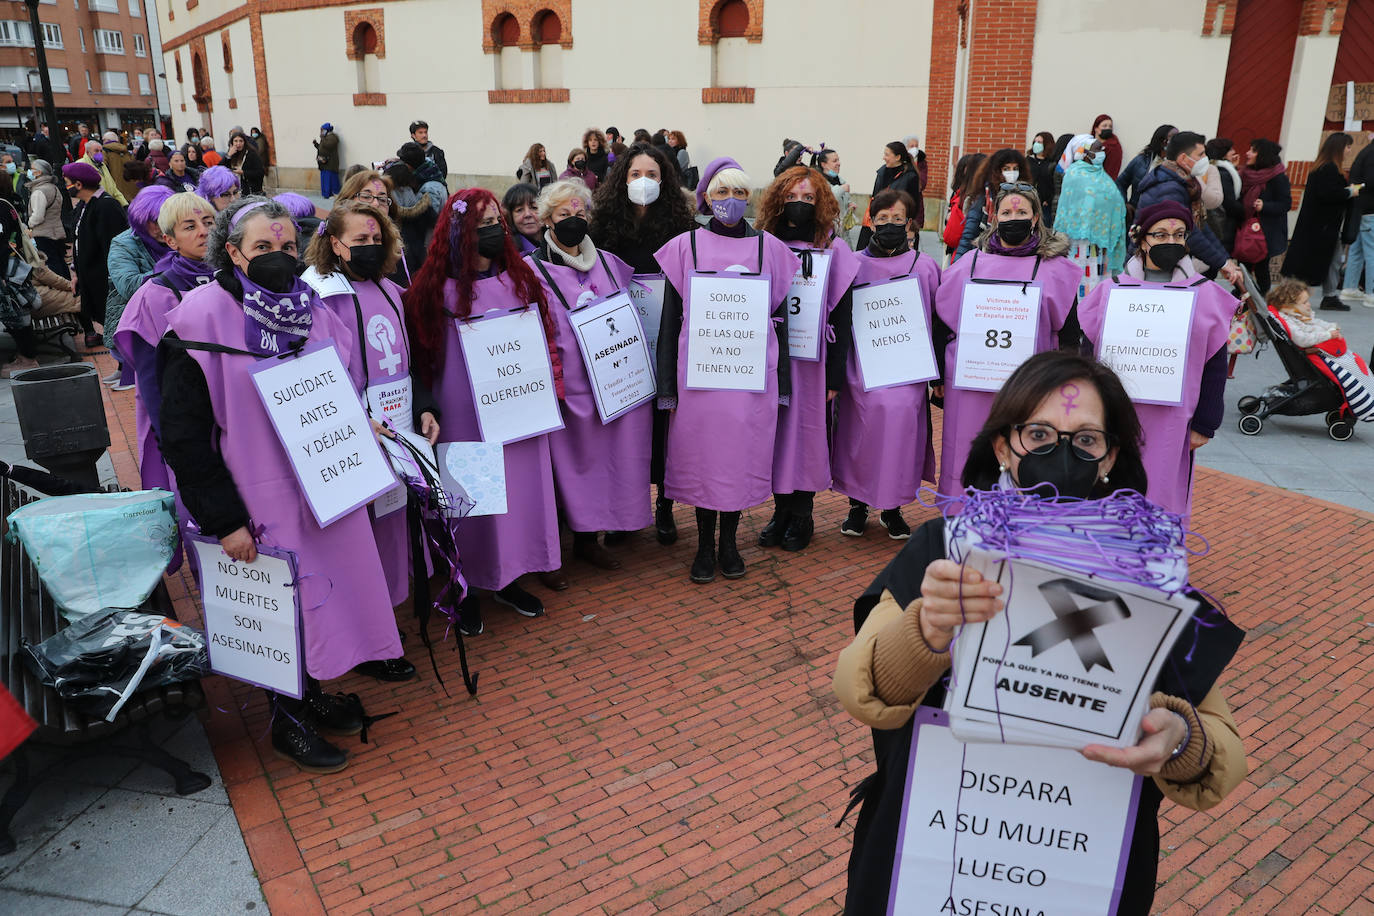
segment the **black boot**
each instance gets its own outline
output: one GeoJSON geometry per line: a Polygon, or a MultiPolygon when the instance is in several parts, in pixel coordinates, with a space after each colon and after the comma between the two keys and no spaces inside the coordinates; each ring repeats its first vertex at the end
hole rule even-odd
{"type": "Polygon", "coordinates": [[[679,535],[673,514],[673,501],[660,495],[656,500],[655,513],[655,524],[657,539],[660,544],[666,546],[676,543],[679,535]]]}
{"type": "Polygon", "coordinates": [[[462,635],[470,637],[479,635],[484,631],[484,627],[479,598],[475,590],[469,590],[468,594],[461,603],[459,607],[458,626],[462,635]]]}
{"type": "Polygon", "coordinates": [[[356,693],[325,694],[317,682],[306,689],[305,706],[312,723],[321,731],[332,735],[349,736],[358,734],[363,730],[367,717],[360,699],[356,693]]]}
{"type": "Polygon", "coordinates": [[[691,581],[698,584],[704,584],[714,581],[716,572],[715,541],[716,511],[697,508],[696,513],[698,536],[698,550],[689,574],[691,581]]]}
{"type": "Polygon", "coordinates": [[[775,547],[782,544],[788,525],[791,511],[790,506],[791,494],[774,494],[775,510],[771,519],[764,527],[760,533],[757,544],[761,547],[775,547]]]}
{"type": "Polygon", "coordinates": [[[322,774],[337,773],[347,766],[347,754],[319,736],[309,724],[305,703],[269,692],[273,713],[271,732],[272,747],[277,756],[292,761],[303,771],[322,774]]]}
{"type": "Polygon", "coordinates": [[[745,576],[746,568],[737,548],[737,530],[741,512],[722,512],[721,517],[721,531],[719,555],[721,574],[728,579],[737,579],[745,576]]]}
{"type": "Polygon", "coordinates": [[[791,495],[791,512],[788,524],[782,540],[783,549],[792,552],[800,551],[808,546],[814,531],[813,512],[814,493],[809,491],[797,491],[791,495]]]}

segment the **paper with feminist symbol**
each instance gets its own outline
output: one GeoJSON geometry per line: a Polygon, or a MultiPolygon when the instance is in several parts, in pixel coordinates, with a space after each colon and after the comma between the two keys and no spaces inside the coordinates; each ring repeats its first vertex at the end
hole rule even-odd
{"type": "Polygon", "coordinates": [[[1073,748],[1094,744],[1124,747],[1137,743],[1150,696],[1167,656],[1198,605],[1194,599],[1138,585],[1087,577],[1037,562],[1003,557],[974,547],[968,551],[967,565],[1004,586],[1006,609],[987,622],[962,627],[952,648],[954,677],[946,702],[951,728],[961,741],[991,741],[1073,748]]]}

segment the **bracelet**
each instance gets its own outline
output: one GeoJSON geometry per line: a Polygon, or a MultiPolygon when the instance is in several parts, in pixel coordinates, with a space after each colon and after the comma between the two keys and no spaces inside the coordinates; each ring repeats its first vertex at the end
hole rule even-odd
{"type": "Polygon", "coordinates": [[[1173,751],[1168,759],[1171,762],[1179,758],[1184,752],[1191,740],[1192,735],[1191,724],[1187,718],[1175,712],[1174,714],[1184,721],[1185,725],[1185,736],[1173,751]]]}

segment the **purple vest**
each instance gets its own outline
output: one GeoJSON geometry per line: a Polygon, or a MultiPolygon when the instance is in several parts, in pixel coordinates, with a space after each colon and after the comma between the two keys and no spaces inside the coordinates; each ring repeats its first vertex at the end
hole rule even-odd
{"type": "MultiPolygon", "coordinates": [[[[123,354],[133,355],[139,347],[156,349],[167,328],[167,313],[177,305],[177,295],[167,287],[149,280],[142,284],[130,299],[120,319],[114,338],[116,347],[123,354]]],[[[171,472],[163,460],[153,429],[151,418],[160,408],[160,404],[145,403],[145,392],[158,390],[156,385],[139,384],[141,380],[135,374],[136,394],[136,426],[138,439],[140,479],[143,488],[175,489],[171,472]]]]}
{"type": "MultiPolygon", "coordinates": [[[[217,444],[255,526],[261,527],[260,543],[295,551],[299,570],[298,591],[303,619],[306,663],[309,674],[323,681],[341,676],[360,662],[398,657],[402,653],[391,602],[366,510],[360,507],[322,530],[316,522],[249,374],[260,362],[254,356],[190,349],[189,353],[204,372],[218,430],[217,444]]],[[[241,349],[245,346],[244,316],[240,303],[216,282],[186,293],[182,303],[167,314],[168,327],[184,341],[215,343],[241,349]]],[[[315,309],[309,342],[332,339],[345,365],[349,362],[355,334],[326,309],[315,309]]]]}
{"type": "Polygon", "coordinates": [[[970,446],[987,419],[995,393],[958,389],[953,386],[959,341],[957,336],[964,287],[972,275],[981,280],[1000,280],[1019,283],[1029,281],[1041,288],[1038,332],[1035,350],[1039,352],[1058,348],[1057,335],[1071,314],[1081,276],[1081,268],[1065,257],[1039,258],[1032,256],[1019,257],[990,254],[974,248],[945,270],[935,302],[936,311],[955,335],[947,348],[945,366],[945,395],[942,428],[942,441],[938,490],[941,494],[956,495],[963,490],[960,480],[970,446]]]}
{"type": "MultiPolygon", "coordinates": [[[[865,391],[856,351],[851,350],[846,366],[846,384],[837,397],[832,455],[833,489],[879,509],[896,509],[915,500],[922,480],[935,481],[935,460],[926,382],[865,391]]],[[[888,258],[875,258],[860,252],[855,283],[882,283],[905,274],[914,259],[910,252],[888,258]]],[[[941,281],[939,267],[930,256],[920,254],[911,273],[920,280],[928,329],[933,326],[933,302],[941,281]]]]}

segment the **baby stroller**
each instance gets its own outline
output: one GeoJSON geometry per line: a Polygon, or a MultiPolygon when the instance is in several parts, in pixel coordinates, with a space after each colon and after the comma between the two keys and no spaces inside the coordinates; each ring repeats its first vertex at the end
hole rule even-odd
{"type": "MultiPolygon", "coordinates": [[[[1283,382],[1265,389],[1260,395],[1241,397],[1237,405],[1241,415],[1238,421],[1239,432],[1250,436],[1259,435],[1267,418],[1273,415],[1292,416],[1323,415],[1329,436],[1334,440],[1345,441],[1353,436],[1356,422],[1366,414],[1370,406],[1367,395],[1354,408],[1331,365],[1318,352],[1306,353],[1291,341],[1284,318],[1267,306],[1247,271],[1246,285],[1250,295],[1250,307],[1256,324],[1270,340],[1289,377],[1283,382]]],[[[1343,348],[1332,342],[1329,357],[1344,356],[1343,348]]],[[[1368,369],[1357,356],[1353,358],[1367,376],[1368,369]]]]}

